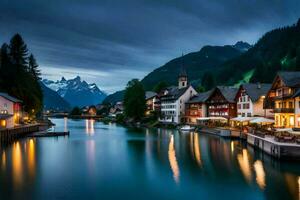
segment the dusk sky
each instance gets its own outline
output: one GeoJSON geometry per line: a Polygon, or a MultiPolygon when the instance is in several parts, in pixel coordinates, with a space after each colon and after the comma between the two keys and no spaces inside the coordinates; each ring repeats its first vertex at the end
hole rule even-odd
{"type": "Polygon", "coordinates": [[[237,41],[242,40],[254,44],[265,32],[274,28],[295,23],[300,16],[300,0],[212,0],[208,1],[194,0],[64,0],[27,0],[23,1],[17,0],[0,0],[0,43],[8,42],[14,33],[18,33],[22,35],[30,50],[35,55],[43,73],[43,78],[54,80],[60,79],[61,77],[72,78],[79,75],[90,83],[94,82],[103,90],[110,93],[124,88],[129,79],[136,78],[142,78],[148,73],[173,58],[192,51],[197,51],[204,45],[218,45],[233,44],[237,41]]]}

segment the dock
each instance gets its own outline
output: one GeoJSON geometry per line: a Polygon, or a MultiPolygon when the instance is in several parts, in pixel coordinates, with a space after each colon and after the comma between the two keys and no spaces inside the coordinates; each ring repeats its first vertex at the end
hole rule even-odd
{"type": "Polygon", "coordinates": [[[44,130],[44,125],[38,124],[34,124],[30,125],[25,125],[12,128],[5,129],[1,129],[0,132],[0,139],[1,143],[5,143],[3,144],[9,143],[19,138],[24,137],[28,134],[39,131],[44,130]]]}
{"type": "Polygon", "coordinates": [[[218,136],[225,138],[232,139],[243,139],[242,134],[242,132],[240,131],[233,130],[222,128],[202,128],[197,130],[199,131],[197,132],[207,133],[205,134],[210,134],[218,136]]]}
{"type": "Polygon", "coordinates": [[[293,158],[300,159],[300,144],[296,143],[283,142],[279,142],[274,139],[275,138],[270,136],[262,137],[249,133],[248,132],[247,140],[248,144],[249,144],[260,149],[266,153],[276,158],[293,158]]]}
{"type": "Polygon", "coordinates": [[[41,132],[35,132],[27,135],[27,137],[52,137],[65,136],[69,136],[70,132],[69,131],[57,132],[51,132],[43,131],[41,132]]]}

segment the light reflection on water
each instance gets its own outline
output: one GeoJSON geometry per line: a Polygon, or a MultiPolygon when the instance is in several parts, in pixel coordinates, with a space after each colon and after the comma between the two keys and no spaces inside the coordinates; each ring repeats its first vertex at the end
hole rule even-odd
{"type": "Polygon", "coordinates": [[[170,136],[169,149],[168,154],[171,170],[172,170],[174,179],[176,183],[179,183],[179,174],[180,174],[178,165],[177,161],[175,148],[174,145],[174,135],[172,135],[170,136]]]}
{"type": "Polygon", "coordinates": [[[257,160],[256,162],[255,160],[254,167],[256,174],[256,181],[258,185],[261,189],[264,189],[266,185],[265,178],[265,173],[262,161],[261,160],[257,160]]]}
{"type": "Polygon", "coordinates": [[[252,179],[252,174],[251,167],[248,155],[248,151],[245,149],[243,149],[242,152],[237,155],[238,162],[240,166],[240,168],[247,182],[250,183],[252,179]]]}
{"type": "MultiPolygon", "coordinates": [[[[245,199],[300,199],[300,172],[299,165],[291,163],[280,162],[248,146],[240,141],[231,141],[212,136],[199,133],[192,133],[182,134],[177,131],[164,129],[144,129],[137,131],[131,130],[111,124],[107,125],[91,120],[83,120],[75,121],[63,119],[54,121],[58,126],[55,130],[70,130],[71,134],[69,138],[54,138],[26,139],[18,141],[7,147],[1,149],[0,196],[8,195],[5,188],[13,188],[13,194],[28,195],[28,191],[33,192],[37,199],[46,199],[41,194],[53,193],[59,195],[54,197],[64,196],[64,190],[58,189],[67,185],[69,194],[83,197],[87,193],[97,193],[96,197],[102,197],[108,199],[116,194],[128,194],[121,197],[128,198],[137,193],[148,199],[153,199],[155,193],[155,199],[165,199],[166,195],[172,199],[180,199],[188,197],[207,198],[206,194],[210,191],[211,196],[226,199],[239,199],[239,194],[245,199]],[[222,194],[213,193],[222,187],[222,194]],[[138,185],[143,185],[137,192],[134,188],[138,185]],[[113,191],[106,187],[114,187],[113,191]],[[97,196],[101,190],[101,195],[97,196]]],[[[73,195],[64,199],[76,199],[73,195]]]]}

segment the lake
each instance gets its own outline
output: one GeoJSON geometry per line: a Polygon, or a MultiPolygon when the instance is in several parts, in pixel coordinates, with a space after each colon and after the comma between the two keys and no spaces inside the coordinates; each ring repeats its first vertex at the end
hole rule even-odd
{"type": "Polygon", "coordinates": [[[0,199],[165,199],[219,199],[226,200],[241,199],[245,200],[264,199],[300,199],[300,162],[290,161],[278,161],[238,140],[223,139],[218,137],[201,133],[180,133],[176,130],[156,129],[130,129],[114,124],[105,124],[90,120],[51,119],[56,124],[55,131],[70,130],[70,137],[23,139],[10,145],[1,147],[0,158],[0,199]]]}

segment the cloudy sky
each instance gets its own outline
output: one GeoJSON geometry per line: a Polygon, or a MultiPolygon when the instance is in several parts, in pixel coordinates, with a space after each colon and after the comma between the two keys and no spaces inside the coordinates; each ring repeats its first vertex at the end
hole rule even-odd
{"type": "Polygon", "coordinates": [[[37,59],[41,67],[44,78],[55,80],[60,79],[62,75],[69,79],[79,75],[89,82],[96,82],[100,88],[109,93],[123,88],[131,78],[142,78],[148,73],[173,58],[192,51],[197,51],[204,45],[218,45],[233,44],[237,41],[242,40],[253,44],[263,33],[274,28],[295,23],[300,16],[300,0],[294,0],[148,0],[53,0],[49,1],[43,0],[0,0],[0,43],[8,42],[14,33],[20,33],[37,59]]]}

